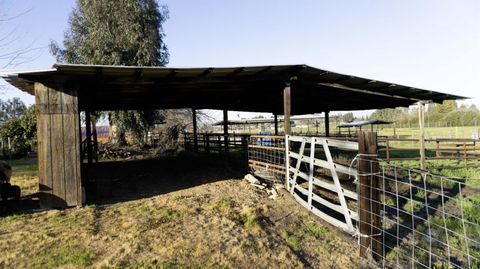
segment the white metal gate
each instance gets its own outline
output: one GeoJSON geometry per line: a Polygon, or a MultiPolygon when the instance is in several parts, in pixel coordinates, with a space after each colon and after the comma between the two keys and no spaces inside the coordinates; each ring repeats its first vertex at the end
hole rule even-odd
{"type": "Polygon", "coordinates": [[[358,143],[333,139],[316,137],[306,137],[286,135],[286,152],[287,186],[289,191],[299,203],[316,215],[328,222],[352,234],[356,232],[354,222],[358,222],[358,215],[356,209],[351,209],[357,205],[358,195],[356,191],[345,189],[339,178],[339,173],[345,174],[356,178],[357,174],[357,170],[341,164],[334,162],[330,149],[335,148],[340,150],[353,151],[358,152],[358,143]],[[330,178],[317,176],[315,172],[318,169],[323,169],[330,172],[330,178]],[[309,186],[303,187],[301,184],[309,186]]]}

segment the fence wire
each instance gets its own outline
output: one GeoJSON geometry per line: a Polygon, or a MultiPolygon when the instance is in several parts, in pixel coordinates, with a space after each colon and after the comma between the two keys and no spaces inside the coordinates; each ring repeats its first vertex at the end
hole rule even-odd
{"type": "Polygon", "coordinates": [[[249,170],[257,176],[270,181],[278,183],[284,182],[285,178],[285,136],[271,136],[253,135],[249,137],[248,150],[249,170]]]}
{"type": "Polygon", "coordinates": [[[367,160],[373,168],[374,163],[380,167],[380,172],[369,175],[370,180],[379,182],[369,189],[372,193],[378,191],[380,197],[369,199],[370,208],[364,209],[369,211],[371,218],[381,218],[381,223],[372,223],[373,220],[367,221],[370,226],[370,234],[366,236],[370,239],[371,263],[374,267],[389,268],[480,268],[480,195],[479,180],[449,178],[414,169],[402,167],[375,160],[367,160]],[[381,233],[375,233],[380,229],[381,233]]]}

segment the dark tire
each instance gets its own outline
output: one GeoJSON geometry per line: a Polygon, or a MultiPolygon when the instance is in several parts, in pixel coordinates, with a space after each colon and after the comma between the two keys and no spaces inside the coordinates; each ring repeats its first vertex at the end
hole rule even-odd
{"type": "Polygon", "coordinates": [[[21,194],[21,190],[19,186],[15,185],[14,184],[11,188],[11,195],[13,198],[13,199],[17,201],[20,200],[21,194]]]}
{"type": "Polygon", "coordinates": [[[0,186],[0,197],[3,201],[4,205],[5,204],[9,197],[11,186],[9,183],[1,183],[0,186]]]}

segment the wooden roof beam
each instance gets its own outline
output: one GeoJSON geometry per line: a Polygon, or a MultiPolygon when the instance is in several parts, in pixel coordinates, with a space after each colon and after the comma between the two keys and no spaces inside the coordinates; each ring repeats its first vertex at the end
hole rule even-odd
{"type": "Polygon", "coordinates": [[[335,83],[318,83],[318,85],[320,85],[338,89],[341,89],[349,91],[357,92],[370,95],[374,95],[381,96],[398,99],[408,100],[415,101],[419,101],[419,99],[413,98],[408,98],[403,96],[393,95],[372,91],[354,88],[335,83]]]}

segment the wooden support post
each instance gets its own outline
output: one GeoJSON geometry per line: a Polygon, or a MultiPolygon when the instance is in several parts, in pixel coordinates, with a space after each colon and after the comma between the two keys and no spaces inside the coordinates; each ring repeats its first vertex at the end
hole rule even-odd
{"type": "Polygon", "coordinates": [[[436,157],[437,157],[441,156],[440,147],[440,141],[437,140],[436,143],[436,150],[437,148],[436,153],[436,157]]]}
{"type": "Polygon", "coordinates": [[[202,136],[203,150],[204,152],[206,149],[206,134],[203,134],[202,136]]]}
{"type": "Polygon", "coordinates": [[[42,208],[62,207],[71,206],[80,206],[82,203],[82,196],[80,164],[80,145],[81,135],[79,119],[77,90],[74,88],[64,88],[63,85],[47,86],[40,83],[35,83],[36,112],[37,120],[37,132],[39,192],[40,204],[42,208]]]}
{"type": "Polygon", "coordinates": [[[188,141],[187,134],[185,131],[184,136],[184,146],[185,150],[188,150],[188,141]]]}
{"type": "Polygon", "coordinates": [[[220,135],[215,136],[217,137],[217,139],[218,145],[217,143],[218,149],[218,153],[221,154],[223,150],[222,143],[222,136],[220,135]]]}
{"type": "Polygon", "coordinates": [[[276,114],[274,114],[274,131],[275,135],[278,135],[278,115],[276,114]]]}
{"type": "Polygon", "coordinates": [[[286,85],[283,92],[284,108],[284,131],[285,135],[290,135],[291,133],[291,125],[290,121],[291,109],[291,89],[290,84],[286,84],[286,85]]]}
{"type": "Polygon", "coordinates": [[[224,139],[225,149],[225,153],[228,153],[229,151],[229,145],[228,130],[228,110],[223,110],[223,127],[224,139]]]}
{"type": "Polygon", "coordinates": [[[425,103],[423,102],[418,102],[418,106],[419,126],[419,144],[420,164],[420,169],[425,171],[426,167],[425,146],[425,133],[424,126],[425,120],[424,116],[425,112],[425,103]]]}
{"type": "Polygon", "coordinates": [[[85,113],[86,132],[86,136],[87,154],[87,160],[88,164],[91,164],[93,161],[93,157],[92,140],[92,136],[91,117],[91,112],[88,110],[86,110],[85,113]]]}
{"type": "Polygon", "coordinates": [[[207,153],[210,153],[210,137],[212,137],[208,134],[205,134],[206,143],[205,150],[207,153]]]}
{"type": "Polygon", "coordinates": [[[330,122],[329,121],[329,111],[325,111],[325,136],[328,137],[330,136],[329,129],[330,122]]]}
{"type": "Polygon", "coordinates": [[[197,118],[196,111],[193,107],[192,109],[192,116],[193,132],[194,152],[198,152],[198,142],[197,125],[197,118]]]}
{"type": "Polygon", "coordinates": [[[382,219],[380,215],[380,211],[382,204],[380,197],[380,178],[378,175],[379,170],[378,161],[376,156],[377,152],[377,134],[373,132],[359,132],[358,137],[359,146],[358,163],[358,203],[359,211],[360,255],[367,258],[371,257],[378,261],[382,256],[382,219]]]}
{"type": "Polygon", "coordinates": [[[386,161],[389,165],[390,161],[390,145],[389,140],[387,135],[386,140],[386,161]]]}

